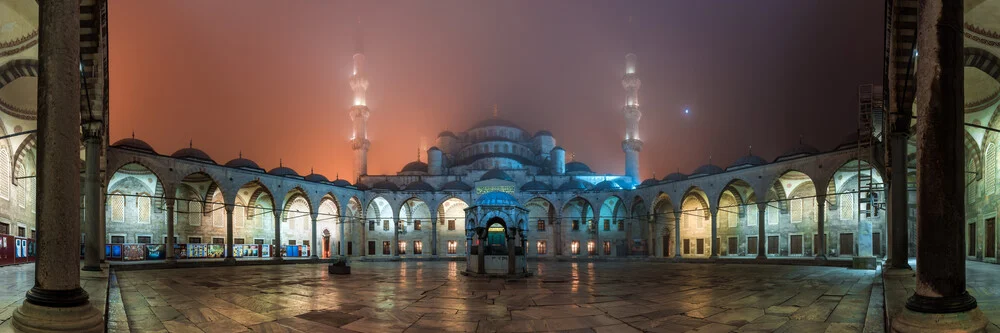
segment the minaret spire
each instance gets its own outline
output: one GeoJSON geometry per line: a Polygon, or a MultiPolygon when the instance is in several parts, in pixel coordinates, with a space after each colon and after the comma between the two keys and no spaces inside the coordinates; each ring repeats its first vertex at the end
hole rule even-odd
{"type": "Polygon", "coordinates": [[[353,92],[353,103],[350,109],[350,117],[353,123],[353,134],[351,140],[352,148],[355,152],[354,181],[358,181],[360,177],[367,174],[367,153],[370,147],[370,142],[367,137],[367,121],[370,115],[370,111],[366,105],[366,93],[368,86],[368,82],[365,73],[365,56],[363,52],[363,40],[361,30],[360,16],[355,31],[355,53],[353,57],[354,66],[352,75],[349,81],[350,86],[353,92]]]}
{"type": "MultiPolygon", "coordinates": [[[[632,178],[633,183],[638,184],[640,180],[639,175],[639,153],[641,150],[643,142],[639,139],[638,126],[642,114],[639,108],[638,92],[641,85],[641,81],[636,73],[637,57],[634,53],[628,53],[625,57],[625,73],[622,79],[622,85],[626,92],[626,101],[623,111],[626,122],[625,139],[621,144],[626,156],[625,175],[632,178]]],[[[629,17],[630,28],[633,24],[633,19],[629,17]]],[[[630,44],[630,49],[634,48],[630,44]]]]}

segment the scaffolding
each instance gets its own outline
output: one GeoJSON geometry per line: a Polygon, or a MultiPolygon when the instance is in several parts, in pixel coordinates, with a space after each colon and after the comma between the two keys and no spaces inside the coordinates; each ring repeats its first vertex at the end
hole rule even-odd
{"type": "Polygon", "coordinates": [[[885,185],[881,179],[876,180],[874,163],[879,146],[877,142],[883,139],[883,131],[884,101],[882,87],[870,84],[860,85],[858,90],[859,102],[859,115],[857,149],[857,170],[858,206],[857,213],[859,221],[863,218],[877,217],[880,210],[884,208],[884,198],[879,194],[885,191],[885,185]]]}

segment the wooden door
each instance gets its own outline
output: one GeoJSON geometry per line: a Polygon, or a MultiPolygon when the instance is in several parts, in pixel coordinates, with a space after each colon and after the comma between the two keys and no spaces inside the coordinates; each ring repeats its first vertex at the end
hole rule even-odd
{"type": "Polygon", "coordinates": [[[758,237],[753,236],[747,238],[747,253],[750,254],[757,254],[758,252],[758,237]]]}
{"type": "Polygon", "coordinates": [[[705,250],[705,246],[704,239],[699,239],[701,238],[697,239],[696,240],[696,246],[697,254],[704,254],[705,250]]]}
{"type": "Polygon", "coordinates": [[[992,258],[996,257],[996,248],[995,250],[996,241],[995,218],[989,218],[986,223],[986,257],[992,258]]]}
{"type": "Polygon", "coordinates": [[[853,255],[854,253],[853,248],[854,250],[854,237],[853,233],[841,233],[840,236],[840,255],[853,255]]]}
{"type": "Polygon", "coordinates": [[[669,257],[669,236],[662,236],[662,242],[661,240],[663,258],[664,257],[669,257]]]}
{"type": "Polygon", "coordinates": [[[777,236],[768,236],[767,239],[767,250],[768,254],[778,254],[779,252],[779,237],[777,236]]]}
{"type": "Polygon", "coordinates": [[[683,242],[683,253],[686,254],[690,254],[690,240],[688,239],[684,239],[683,242]]]}
{"type": "Polygon", "coordinates": [[[353,242],[349,242],[351,241],[347,242],[347,247],[346,252],[347,250],[347,255],[353,255],[353,242]]]}
{"type": "Polygon", "coordinates": [[[728,240],[727,250],[729,255],[737,255],[738,253],[738,249],[737,238],[735,237],[729,237],[728,240]]]}
{"type": "Polygon", "coordinates": [[[375,241],[368,241],[368,254],[371,255],[375,255],[376,245],[375,241]]]}
{"type": "Polygon", "coordinates": [[[802,255],[803,253],[802,235],[790,235],[790,255],[802,255]]]}

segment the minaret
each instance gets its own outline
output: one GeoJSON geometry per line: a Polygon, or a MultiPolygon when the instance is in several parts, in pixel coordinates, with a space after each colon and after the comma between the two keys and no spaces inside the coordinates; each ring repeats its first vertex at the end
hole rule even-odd
{"type": "Polygon", "coordinates": [[[626,68],[625,73],[622,79],[622,85],[626,91],[626,104],[623,109],[626,122],[625,140],[621,144],[626,157],[625,175],[632,178],[634,184],[639,184],[639,153],[641,150],[643,142],[639,139],[638,125],[642,114],[639,108],[638,95],[638,91],[641,85],[641,81],[636,73],[637,55],[630,53],[625,56],[626,62],[626,68]]]}
{"type": "Polygon", "coordinates": [[[368,82],[365,75],[365,57],[363,53],[363,44],[359,19],[355,34],[355,53],[353,57],[354,65],[353,73],[350,79],[350,85],[354,95],[353,104],[350,109],[350,114],[353,124],[353,133],[351,141],[352,148],[355,152],[354,181],[358,181],[362,175],[367,175],[367,153],[370,147],[370,142],[367,137],[367,121],[370,115],[370,111],[366,105],[366,91],[368,87],[368,82]]]}

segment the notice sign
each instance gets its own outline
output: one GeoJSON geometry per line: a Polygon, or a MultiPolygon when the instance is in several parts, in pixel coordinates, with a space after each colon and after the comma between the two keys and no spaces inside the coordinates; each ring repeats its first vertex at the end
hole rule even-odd
{"type": "Polygon", "coordinates": [[[510,194],[514,194],[515,188],[513,185],[493,185],[489,186],[478,186],[476,189],[476,195],[482,195],[486,193],[493,192],[502,192],[510,194]]]}

